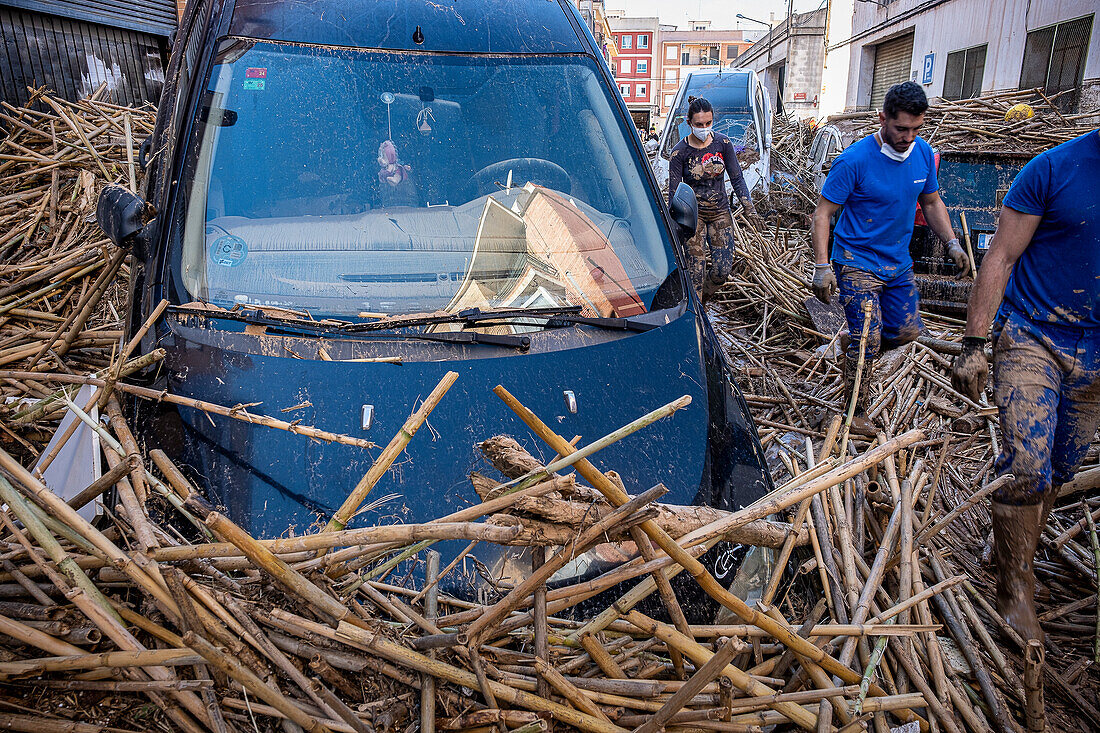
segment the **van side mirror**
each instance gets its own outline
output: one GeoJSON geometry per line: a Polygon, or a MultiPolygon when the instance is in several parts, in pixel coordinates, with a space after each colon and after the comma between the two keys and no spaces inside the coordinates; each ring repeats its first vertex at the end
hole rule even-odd
{"type": "Polygon", "coordinates": [[[678,228],[681,238],[685,240],[694,235],[698,224],[698,203],[694,191],[685,182],[680,182],[671,199],[670,210],[672,217],[678,228]]]}
{"type": "Polygon", "coordinates": [[[96,215],[97,223],[109,239],[120,247],[132,245],[137,236],[152,217],[154,213],[153,207],[141,198],[135,195],[123,186],[112,184],[105,187],[100,194],[97,205],[96,215]]]}

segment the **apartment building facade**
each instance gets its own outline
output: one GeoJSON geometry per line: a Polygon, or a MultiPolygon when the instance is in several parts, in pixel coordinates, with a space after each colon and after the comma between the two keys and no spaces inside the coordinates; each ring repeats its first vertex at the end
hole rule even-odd
{"type": "Polygon", "coordinates": [[[644,131],[648,130],[656,116],[656,91],[653,83],[656,78],[656,55],[659,26],[658,17],[627,17],[614,11],[609,11],[608,20],[617,54],[611,62],[611,68],[625,102],[637,128],[644,131]]]}

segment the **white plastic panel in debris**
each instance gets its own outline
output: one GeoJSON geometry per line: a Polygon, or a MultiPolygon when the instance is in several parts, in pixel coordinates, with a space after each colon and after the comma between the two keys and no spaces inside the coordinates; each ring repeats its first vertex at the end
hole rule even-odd
{"type": "MultiPolygon", "coordinates": [[[[56,457],[47,467],[42,478],[48,488],[66,501],[76,496],[102,475],[102,462],[99,436],[87,425],[81,422],[56,457]]],[[[72,423],[80,419],[68,411],[42,456],[49,455],[68,430],[72,423]]],[[[86,384],[78,392],[73,401],[80,407],[87,405],[95,396],[97,388],[86,384]]],[[[97,502],[91,502],[79,510],[80,515],[90,521],[97,512],[97,502]]],[[[92,418],[98,421],[98,410],[94,405],[89,413],[92,418]]]]}

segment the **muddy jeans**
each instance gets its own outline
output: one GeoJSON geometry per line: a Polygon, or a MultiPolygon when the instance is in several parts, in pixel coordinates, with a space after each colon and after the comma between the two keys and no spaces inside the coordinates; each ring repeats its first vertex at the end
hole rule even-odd
{"type": "Polygon", "coordinates": [[[994,389],[1002,435],[1001,451],[996,463],[996,474],[1012,473],[1016,478],[993,496],[996,500],[1007,504],[1026,505],[1038,503],[1045,492],[1070,480],[1083,460],[1100,423],[1100,329],[1034,323],[1019,313],[1011,312],[1007,319],[999,317],[994,326],[994,389]]]}
{"type": "Polygon", "coordinates": [[[872,273],[834,262],[834,269],[837,277],[840,303],[844,307],[851,341],[846,354],[858,360],[864,319],[863,303],[869,300],[872,304],[865,357],[873,360],[881,349],[892,349],[918,339],[923,327],[919,312],[919,297],[912,269],[885,281],[872,273]]]}
{"type": "Polygon", "coordinates": [[[697,295],[702,298],[709,296],[726,282],[732,270],[734,259],[735,243],[732,216],[729,209],[712,217],[705,217],[701,214],[695,234],[687,241],[687,250],[692,283],[697,295]],[[711,262],[709,273],[707,267],[708,249],[711,262]]]}

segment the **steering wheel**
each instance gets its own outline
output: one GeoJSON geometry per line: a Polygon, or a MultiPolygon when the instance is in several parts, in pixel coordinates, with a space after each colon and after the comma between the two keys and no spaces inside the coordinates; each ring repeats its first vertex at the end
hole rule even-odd
{"type": "Polygon", "coordinates": [[[568,172],[559,165],[551,161],[539,158],[513,158],[496,162],[484,167],[472,176],[471,181],[476,191],[477,197],[498,191],[497,182],[503,183],[507,181],[509,171],[512,171],[512,185],[518,187],[523,185],[528,181],[567,193],[571,193],[572,181],[568,172]]]}

